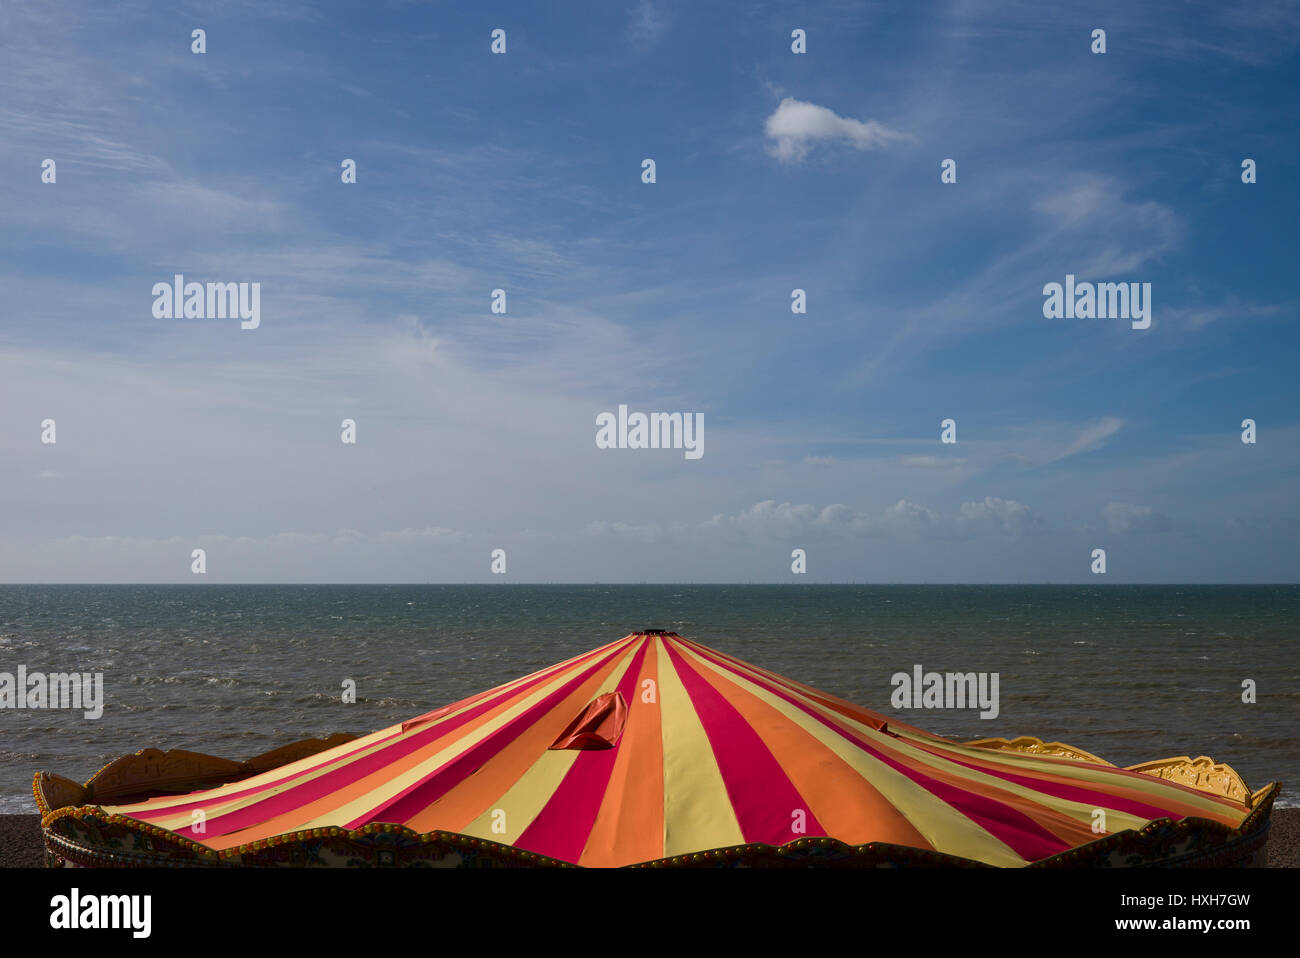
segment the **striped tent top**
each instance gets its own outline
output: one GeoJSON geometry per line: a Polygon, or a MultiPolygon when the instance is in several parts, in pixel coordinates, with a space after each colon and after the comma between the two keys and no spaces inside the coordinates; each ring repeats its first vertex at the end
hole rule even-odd
{"type": "Polygon", "coordinates": [[[562,861],[587,866],[619,866],[752,843],[780,846],[802,838],[829,837],[851,845],[877,842],[929,850],[997,866],[1021,866],[1093,841],[1097,809],[1105,811],[1105,834],[1143,826],[1154,819],[1198,817],[1236,828],[1250,810],[1242,803],[1149,775],[1093,762],[962,744],[919,730],[669,632],[643,631],[485,692],[270,771],[208,790],[107,807],[103,810],[157,826],[218,851],[305,829],[397,823],[421,833],[440,831],[478,837],[562,861]]]}

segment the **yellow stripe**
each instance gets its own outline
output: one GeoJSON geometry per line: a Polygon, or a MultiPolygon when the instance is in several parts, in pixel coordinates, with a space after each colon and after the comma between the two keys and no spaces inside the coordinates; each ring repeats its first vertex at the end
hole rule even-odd
{"type": "MultiPolygon", "coordinates": [[[[1093,808],[1104,807],[1107,811],[1108,831],[1143,827],[1149,819],[1103,806],[1057,798],[1032,788],[1005,781],[990,774],[967,768],[911,744],[915,740],[955,753],[1001,764],[1007,759],[1006,763],[1040,768],[1055,764],[1036,757],[966,747],[928,738],[919,738],[903,730],[897,732],[897,737],[885,735],[857,720],[832,710],[783,685],[782,689],[820,714],[853,728],[883,751],[893,754],[910,767],[945,771],[954,773],[971,782],[999,789],[1030,800],[1041,806],[1064,814],[1086,824],[1091,824],[1093,808]]],[[[1108,776],[1103,769],[1062,769],[1058,766],[1051,771],[1068,774],[1103,788],[1115,782],[1114,776],[1108,776]]],[[[916,810],[908,806],[898,806],[900,811],[928,840],[936,841],[914,814],[916,810]]],[[[966,827],[983,831],[981,827],[941,800],[932,796],[943,808],[951,810],[966,827]]],[[[1153,779],[1150,788],[1143,787],[1146,783],[1134,786],[1158,799],[1160,783],[1153,779]]],[[[770,696],[778,708],[796,720],[793,708],[775,696],[770,696]]],[[[998,839],[993,839],[1014,857],[1017,864],[1024,861],[998,839]]],[[[814,721],[816,727],[837,739],[841,738],[814,721]]],[[[761,670],[742,668],[743,672],[753,675],[761,675],[761,670]]],[[[1198,807],[1216,808],[1212,801],[1208,801],[1198,807]]],[[[821,734],[814,731],[820,740],[830,742],[821,734]]],[[[707,662],[693,655],[708,667],[707,662]]],[[[751,682],[747,686],[759,689],[751,682]]],[[[977,788],[972,788],[978,793],[985,794],[977,788]]],[[[944,833],[952,830],[949,824],[944,833]]],[[[878,784],[874,778],[870,778],[873,784],[878,784]]],[[[735,673],[723,673],[724,677],[735,673]]]]}
{"type": "MultiPolygon", "coordinates": [[[[238,809],[284,791],[285,787],[275,788],[277,783],[292,787],[312,781],[320,776],[367,757],[378,749],[391,747],[410,735],[425,732],[493,699],[507,697],[510,691],[532,679],[550,672],[557,674],[564,672],[577,660],[590,656],[589,663],[599,658],[596,649],[558,664],[546,667],[497,687],[476,701],[440,717],[433,722],[419,725],[402,734],[402,722],[339,745],[335,750],[350,754],[316,768],[311,774],[294,778],[303,771],[321,762],[322,757],[319,753],[246,779],[210,790],[206,796],[211,800],[203,807],[208,817],[238,809]],[[251,789],[259,789],[258,794],[237,800],[222,802],[220,796],[251,789]]],[[[129,805],[103,806],[105,811],[129,816],[132,811],[156,811],[194,802],[194,794],[172,796],[166,801],[133,803],[129,805]]],[[[157,821],[160,826],[169,828],[186,827],[190,822],[187,812],[168,819],[173,825],[157,821]]],[[[599,651],[613,650],[624,639],[609,643],[599,651]]]]}
{"type": "MultiPolygon", "coordinates": [[[[341,757],[318,767],[309,774],[294,776],[320,759],[320,755],[312,756],[248,779],[215,788],[203,794],[203,810],[208,819],[253,804],[348,765],[399,741],[403,736],[383,740],[382,736],[391,734],[400,724],[347,743],[339,748],[361,749],[356,753],[341,757]],[[234,799],[222,798],[249,789],[257,789],[253,794],[234,799]]],[[[167,802],[146,802],[117,806],[102,806],[107,812],[131,816],[133,812],[153,812],[196,802],[196,794],[190,793],[171,797],[167,802]]],[[[150,820],[152,824],[175,830],[191,825],[191,811],[184,810],[166,818],[150,820]]]]}
{"type": "Polygon", "coordinates": [[[664,822],[664,857],[744,843],[744,838],[706,733],[669,656],[659,655],[659,689],[663,744],[665,809],[664,822]]]}
{"type": "Polygon", "coordinates": [[[297,826],[302,829],[338,825],[366,816],[404,790],[415,784],[444,764],[468,750],[515,720],[522,714],[568,682],[573,676],[567,672],[556,676],[550,683],[539,687],[531,694],[472,733],[457,740],[426,760],[348,804],[297,826]]]}
{"type": "MultiPolygon", "coordinates": [[[[754,694],[827,747],[868,781],[933,845],[946,853],[1001,866],[1021,866],[1026,861],[1004,843],[919,784],[859,748],[812,717],[761,685],[730,672],[722,675],[754,694]]],[[[866,735],[885,749],[885,736],[861,725],[866,735]]],[[[845,716],[830,712],[810,702],[810,706],[820,713],[842,720],[845,716]]],[[[689,649],[684,652],[707,668],[713,667],[689,649]]]]}
{"type": "MultiPolygon", "coordinates": [[[[514,844],[550,800],[581,752],[569,749],[553,750],[547,749],[502,796],[464,829],[462,833],[507,844],[514,844]],[[493,832],[494,814],[499,810],[504,812],[504,832],[493,832]]],[[[629,645],[621,663],[609,674],[592,698],[615,691],[635,651],[635,646],[629,645]]]]}
{"type": "Polygon", "coordinates": [[[1032,770],[1067,776],[1102,787],[1128,788],[1149,796],[1152,804],[1160,805],[1162,799],[1196,807],[1219,816],[1237,816],[1243,820],[1250,812],[1222,803],[1211,795],[1199,792],[1187,793],[1173,788],[1164,780],[1154,776],[1142,775],[1132,776],[1115,774],[1116,768],[1107,766],[1067,766],[1047,756],[993,750],[956,744],[943,746],[945,750],[986,762],[992,760],[1009,768],[1032,770]]]}

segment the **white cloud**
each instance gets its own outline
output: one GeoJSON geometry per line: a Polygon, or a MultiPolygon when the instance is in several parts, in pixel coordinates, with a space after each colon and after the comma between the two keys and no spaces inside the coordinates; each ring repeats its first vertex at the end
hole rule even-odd
{"type": "Polygon", "coordinates": [[[783,163],[800,162],[817,142],[845,141],[860,151],[883,147],[892,143],[914,139],[909,134],[886,127],[873,120],[863,121],[840,116],[828,108],[786,97],[766,120],[765,136],[774,142],[769,149],[783,163]]]}
{"type": "Polygon", "coordinates": [[[774,500],[764,500],[735,515],[719,514],[699,526],[701,530],[736,531],[748,536],[771,536],[804,535],[815,533],[836,533],[853,530],[856,522],[858,529],[865,529],[864,520],[843,504],[833,504],[820,509],[810,504],[778,503],[774,500]]]}
{"type": "Polygon", "coordinates": [[[921,532],[940,529],[944,521],[940,514],[928,508],[901,498],[897,503],[885,510],[880,524],[897,532],[921,532]]]}
{"type": "Polygon", "coordinates": [[[740,541],[799,538],[808,542],[869,537],[965,539],[983,535],[1022,536],[1045,528],[1045,521],[1036,511],[1014,500],[987,497],[980,502],[963,503],[956,512],[946,514],[904,498],[878,512],[864,512],[838,502],[823,507],[767,499],[735,514],[719,514],[693,526],[677,523],[671,526],[594,522],[586,527],[585,534],[643,541],[682,540],[702,541],[719,537],[740,541]]]}
{"type": "Polygon", "coordinates": [[[1151,506],[1111,502],[1103,508],[1102,514],[1111,533],[1118,534],[1133,532],[1158,532],[1168,530],[1170,523],[1166,517],[1154,511],[1151,506]]]}
{"type": "Polygon", "coordinates": [[[981,503],[970,502],[962,504],[959,518],[972,531],[990,531],[1013,536],[1028,534],[1045,526],[1044,519],[1027,506],[1014,500],[1006,500],[995,497],[986,497],[981,503]]]}

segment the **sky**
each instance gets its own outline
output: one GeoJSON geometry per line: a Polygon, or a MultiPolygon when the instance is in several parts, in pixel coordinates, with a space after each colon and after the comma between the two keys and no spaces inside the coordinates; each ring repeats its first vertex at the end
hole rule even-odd
{"type": "Polygon", "coordinates": [[[559,2],[544,4],[123,3],[4,4],[0,17],[0,582],[1300,582],[1297,250],[1300,10],[1292,3],[1132,4],[559,2]],[[1076,281],[1151,284],[1149,329],[1118,318],[1045,318],[1044,286],[1076,281]],[[227,318],[158,318],[153,286],[185,280],[261,284],[258,328],[227,318]],[[701,415],[704,451],[598,447],[596,416],[619,409],[701,415]]]}

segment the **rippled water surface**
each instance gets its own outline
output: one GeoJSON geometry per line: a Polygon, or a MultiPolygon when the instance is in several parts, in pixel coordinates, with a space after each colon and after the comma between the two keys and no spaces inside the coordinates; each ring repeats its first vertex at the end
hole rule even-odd
{"type": "MultiPolygon", "coordinates": [[[[929,730],[957,738],[1032,735],[1073,744],[1121,765],[1174,755],[1211,755],[1234,766],[1254,789],[1273,779],[1300,786],[1300,659],[1297,655],[1298,586],[591,586],[0,586],[0,671],[103,672],[106,708],[97,722],[70,711],[0,709],[0,811],[33,811],[30,783],[35,770],[53,771],[83,781],[114,757],[143,747],[190,748],[241,760],[296,739],[338,731],[369,732],[488,688],[643,628],[665,628],[929,730]],[[1000,715],[981,721],[976,711],[891,709],[891,677],[919,663],[926,671],[999,672],[1000,715]],[[1258,684],[1258,704],[1242,704],[1242,681],[1258,684]],[[356,681],[357,703],[341,704],[343,680],[356,681]]],[[[1280,804],[1300,804],[1287,786],[1280,804]]]]}

